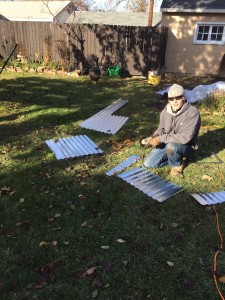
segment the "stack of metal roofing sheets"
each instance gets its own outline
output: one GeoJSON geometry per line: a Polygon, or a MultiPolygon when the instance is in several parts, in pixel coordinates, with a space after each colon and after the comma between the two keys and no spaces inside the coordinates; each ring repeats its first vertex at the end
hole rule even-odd
{"type": "Polygon", "coordinates": [[[184,190],[184,188],[169,182],[163,179],[159,176],[150,172],[143,167],[139,167],[130,170],[119,175],[117,177],[121,178],[135,187],[144,193],[148,196],[160,202],[161,202],[167,199],[184,190]]]}
{"type": "Polygon", "coordinates": [[[210,205],[224,202],[225,200],[225,191],[221,191],[221,192],[208,193],[204,194],[192,194],[192,195],[200,204],[205,205],[210,205]]]}
{"type": "Polygon", "coordinates": [[[120,99],[88,119],[81,123],[80,126],[83,128],[94,130],[101,132],[110,134],[114,134],[119,131],[120,128],[126,123],[129,118],[128,117],[116,116],[111,114],[121,107],[129,101],[127,100],[120,99]]]}
{"type": "Polygon", "coordinates": [[[106,171],[106,175],[111,176],[116,174],[119,173],[125,169],[129,166],[136,162],[136,161],[140,159],[140,156],[135,155],[131,155],[128,159],[125,160],[121,163],[112,169],[107,172],[106,171]]]}
{"type": "Polygon", "coordinates": [[[84,135],[79,135],[81,136],[74,136],[66,138],[61,138],[53,140],[47,140],[45,141],[46,143],[53,152],[58,160],[67,158],[83,156],[91,154],[98,154],[103,152],[88,136],[84,135]]]}

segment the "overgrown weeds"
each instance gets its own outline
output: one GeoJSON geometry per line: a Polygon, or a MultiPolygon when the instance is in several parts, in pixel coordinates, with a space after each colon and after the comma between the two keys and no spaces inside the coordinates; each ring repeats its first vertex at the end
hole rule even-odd
{"type": "Polygon", "coordinates": [[[201,104],[201,107],[211,112],[217,113],[222,116],[224,116],[225,114],[225,92],[223,91],[216,91],[214,92],[209,94],[201,104]]]}

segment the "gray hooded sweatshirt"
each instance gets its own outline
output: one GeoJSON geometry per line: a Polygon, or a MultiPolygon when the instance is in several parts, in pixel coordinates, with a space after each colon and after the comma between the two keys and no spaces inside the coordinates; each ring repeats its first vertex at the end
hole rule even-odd
{"type": "Polygon", "coordinates": [[[172,143],[187,144],[191,146],[195,149],[199,148],[198,147],[198,135],[201,123],[200,114],[198,109],[187,102],[185,102],[182,107],[178,112],[172,112],[171,105],[168,103],[161,113],[160,116],[160,124],[158,129],[154,133],[154,135],[159,135],[158,140],[163,143],[172,143]]]}

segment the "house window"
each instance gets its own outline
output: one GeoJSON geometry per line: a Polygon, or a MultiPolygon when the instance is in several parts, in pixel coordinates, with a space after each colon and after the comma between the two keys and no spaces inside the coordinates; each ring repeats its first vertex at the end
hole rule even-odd
{"type": "Polygon", "coordinates": [[[196,44],[214,44],[223,45],[225,42],[225,23],[197,23],[196,26],[195,31],[194,38],[193,42],[196,44]]]}

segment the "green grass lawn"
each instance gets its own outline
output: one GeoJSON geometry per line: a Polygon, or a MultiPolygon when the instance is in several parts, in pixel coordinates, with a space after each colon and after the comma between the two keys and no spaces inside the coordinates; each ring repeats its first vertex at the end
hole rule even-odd
{"type": "MultiPolygon", "coordinates": [[[[185,187],[185,191],[161,203],[157,202],[115,176],[107,177],[105,173],[131,155],[136,154],[143,158],[150,150],[139,146],[140,138],[150,135],[158,126],[159,113],[166,103],[155,92],[162,88],[150,86],[145,78],[119,79],[103,78],[98,85],[90,84],[87,78],[79,78],[11,73],[4,71],[0,76],[0,189],[1,193],[0,200],[0,299],[65,299],[140,300],[144,299],[157,300],[219,300],[213,277],[213,257],[220,244],[216,223],[216,218],[213,208],[200,205],[190,194],[225,190],[225,166],[207,163],[199,165],[190,163],[185,170],[183,179],[170,177],[168,167],[151,171],[173,183],[185,187]],[[57,160],[46,144],[45,140],[81,134],[87,135],[104,151],[102,155],[93,155],[62,160],[57,160]],[[128,116],[129,120],[116,135],[110,135],[81,128],[80,123],[120,98],[127,99],[128,103],[114,114],[128,116]],[[201,179],[205,175],[211,176],[211,180],[201,179]]],[[[194,160],[209,162],[216,159],[210,155],[213,151],[225,162],[225,118],[220,109],[210,111],[207,105],[201,106],[202,126],[200,134],[200,148],[194,160]]],[[[217,204],[217,209],[222,236],[225,236],[225,204],[217,204]]],[[[218,256],[217,267],[218,277],[225,275],[225,254],[223,249],[218,256]]],[[[225,296],[225,284],[219,283],[220,290],[225,296]]],[[[142,166],[142,159],[133,166],[142,166]]],[[[175,81],[182,83],[180,78],[175,81]]]]}

